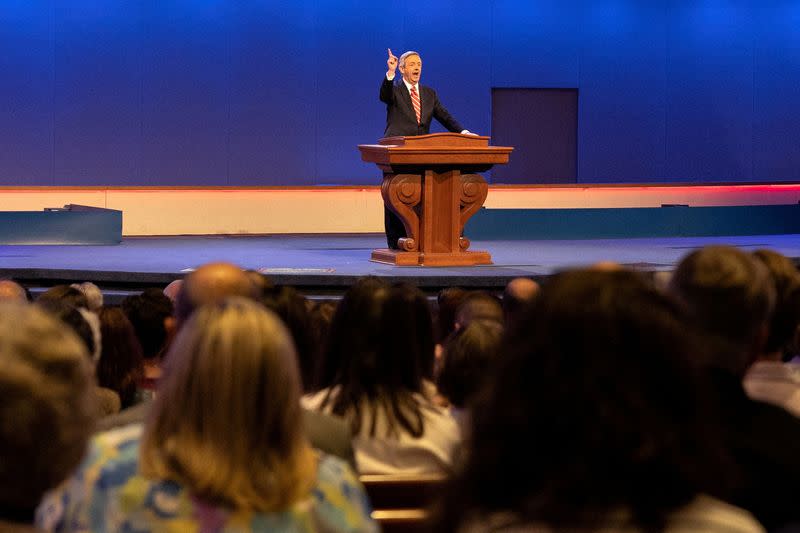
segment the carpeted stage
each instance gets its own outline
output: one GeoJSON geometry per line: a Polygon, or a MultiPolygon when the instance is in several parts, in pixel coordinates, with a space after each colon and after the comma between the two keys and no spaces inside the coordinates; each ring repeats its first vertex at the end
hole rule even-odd
{"type": "Polygon", "coordinates": [[[540,280],[557,271],[600,261],[615,261],[644,272],[669,271],[689,250],[709,244],[729,244],[748,250],[771,248],[795,260],[800,260],[800,235],[734,236],[575,240],[511,240],[473,241],[471,249],[490,251],[494,265],[467,267],[395,267],[369,261],[371,250],[385,246],[383,234],[321,235],[128,237],[118,245],[99,246],[85,245],[0,245],[0,277],[13,277],[35,290],[64,282],[94,281],[112,298],[150,286],[163,286],[201,264],[212,261],[229,261],[248,269],[257,269],[271,276],[276,283],[293,285],[310,297],[337,297],[358,277],[369,275],[381,276],[390,281],[407,281],[417,285],[431,295],[443,287],[454,286],[499,290],[511,279],[518,276],[529,276],[540,280]]]}

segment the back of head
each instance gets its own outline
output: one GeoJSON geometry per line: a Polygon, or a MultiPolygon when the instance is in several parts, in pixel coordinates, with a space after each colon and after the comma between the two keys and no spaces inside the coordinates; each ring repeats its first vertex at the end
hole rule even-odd
{"type": "Polygon", "coordinates": [[[235,509],[262,511],[284,510],[293,503],[308,497],[315,474],[313,455],[304,436],[299,402],[300,388],[294,349],[290,336],[279,318],[256,302],[241,298],[231,298],[219,303],[201,307],[192,316],[178,334],[165,361],[165,372],[143,437],[141,459],[143,473],[151,478],[175,480],[201,499],[235,509]]]}
{"type": "Polygon", "coordinates": [[[328,334],[327,342],[316,373],[315,387],[320,389],[330,387],[340,382],[347,371],[347,362],[352,358],[370,359],[376,357],[381,334],[380,325],[382,305],[388,291],[388,285],[379,278],[367,276],[358,280],[346,291],[333,316],[328,334]]]}
{"type": "Polygon", "coordinates": [[[770,322],[769,333],[764,350],[765,354],[781,356],[790,354],[800,325],[800,274],[792,261],[787,257],[775,251],[762,249],[753,252],[753,256],[763,264],[768,270],[776,290],[776,297],[775,308],[770,322]]]}
{"type": "Polygon", "coordinates": [[[755,356],[760,354],[775,300],[775,290],[766,268],[751,256],[736,248],[724,246],[710,246],[692,252],[682,259],[671,277],[669,290],[683,301],[689,309],[693,322],[709,340],[726,348],[711,350],[712,364],[742,375],[755,356]]]}
{"type": "Polygon", "coordinates": [[[175,316],[178,328],[182,325],[196,308],[205,305],[219,302],[227,298],[236,296],[250,298],[254,298],[258,296],[256,288],[247,273],[237,266],[229,263],[216,262],[203,265],[186,277],[178,294],[175,306],[175,316]]]}
{"type": "Polygon", "coordinates": [[[173,304],[174,305],[177,301],[178,296],[183,286],[184,280],[182,279],[177,279],[170,282],[163,290],[163,294],[168,297],[173,304]]]}
{"type": "Polygon", "coordinates": [[[36,301],[35,306],[43,310],[70,328],[78,337],[82,342],[91,360],[95,362],[99,359],[100,349],[100,343],[99,322],[97,325],[97,332],[94,331],[92,326],[87,319],[92,313],[85,311],[85,308],[77,308],[70,304],[58,299],[40,299],[36,301]]]}
{"type": "Polygon", "coordinates": [[[28,295],[24,287],[12,280],[8,279],[0,279],[0,302],[4,301],[21,302],[28,302],[28,295]]]}
{"type": "Polygon", "coordinates": [[[504,321],[504,317],[502,305],[497,297],[483,291],[476,291],[468,293],[457,309],[456,318],[457,327],[465,327],[475,320],[483,320],[494,321],[502,324],[504,321]]]}
{"type": "Polygon", "coordinates": [[[142,348],[144,359],[156,359],[160,357],[168,339],[167,322],[173,314],[173,302],[157,288],[149,288],[138,294],[126,297],[122,302],[121,307],[133,326],[142,348]]]}
{"type": "Polygon", "coordinates": [[[275,287],[275,286],[271,279],[265,274],[257,270],[249,269],[244,272],[250,279],[254,287],[257,297],[266,297],[275,287]]]}
{"type": "Polygon", "coordinates": [[[37,303],[44,303],[54,301],[65,303],[77,308],[89,308],[88,300],[83,292],[76,288],[69,285],[55,285],[39,295],[36,300],[37,303]]]}
{"type": "Polygon", "coordinates": [[[432,316],[427,299],[422,291],[409,283],[398,283],[391,287],[383,306],[382,329],[382,346],[379,359],[377,377],[385,384],[392,383],[392,387],[401,387],[414,391],[421,390],[422,380],[433,378],[435,351],[432,316]]]}
{"type": "Polygon", "coordinates": [[[1,303],[0,310],[0,419],[0,505],[5,513],[19,513],[18,521],[33,520],[33,510],[46,490],[53,488],[71,473],[83,456],[95,417],[92,394],[92,368],[84,346],[68,328],[36,307],[23,304],[1,303]]]}
{"type": "Polygon", "coordinates": [[[483,384],[498,355],[499,347],[503,332],[503,326],[493,321],[485,321],[477,320],[455,332],[445,341],[442,366],[437,377],[438,390],[455,406],[460,408],[467,407],[483,384]]]}
{"type": "Polygon", "coordinates": [[[524,277],[520,277],[511,280],[504,289],[502,297],[502,305],[506,322],[512,322],[526,306],[531,304],[538,293],[540,289],[539,283],[530,278],[524,277]]]}
{"type": "MultiPolygon", "coordinates": [[[[331,379],[326,387],[336,387],[337,393],[328,395],[322,403],[323,408],[329,407],[334,414],[347,417],[354,433],[360,433],[367,411],[384,410],[388,420],[386,430],[390,435],[402,429],[418,438],[425,431],[416,395],[423,390],[423,380],[432,378],[434,351],[432,319],[426,298],[417,288],[407,284],[398,284],[388,288],[380,281],[364,280],[368,287],[363,286],[345,296],[337,311],[331,331],[329,348],[325,363],[331,379]],[[336,328],[345,323],[342,318],[351,312],[348,339],[342,339],[343,331],[336,328]],[[355,312],[353,305],[358,294],[360,312],[355,312]],[[328,358],[334,348],[336,359],[328,358]]],[[[376,429],[373,423],[369,429],[370,434],[375,434],[376,429]]]]}
{"type": "Polygon", "coordinates": [[[91,282],[85,282],[78,284],[72,284],[71,287],[77,289],[83,293],[87,300],[87,307],[90,311],[97,312],[103,305],[104,300],[103,293],[97,285],[91,282]]]}
{"type": "Polygon", "coordinates": [[[319,347],[313,342],[317,340],[313,338],[307,300],[302,294],[292,287],[286,286],[279,286],[268,289],[264,288],[261,301],[267,309],[273,311],[284,323],[291,334],[296,349],[303,384],[304,388],[311,385],[314,379],[319,347]]]}
{"type": "Polygon", "coordinates": [[[499,367],[473,414],[471,451],[461,482],[450,497],[446,520],[458,520],[458,509],[473,508],[484,514],[510,510],[525,521],[546,523],[555,530],[596,526],[597,520],[622,507],[630,510],[637,525],[657,526],[670,511],[686,503],[715,478],[713,439],[704,437],[700,416],[704,406],[689,358],[695,349],[678,304],[631,271],[608,272],[583,270],[553,275],[533,305],[504,339],[499,367]]]}
{"type": "Polygon", "coordinates": [[[469,292],[459,287],[449,287],[441,290],[437,296],[437,312],[436,316],[437,338],[437,342],[442,342],[455,330],[456,314],[458,307],[469,292]]]}
{"type": "Polygon", "coordinates": [[[144,361],[140,345],[132,325],[122,310],[116,307],[103,307],[99,314],[102,347],[101,354],[96,366],[96,373],[99,385],[113,390],[119,395],[122,409],[132,406],[136,400],[136,393],[144,371],[144,361]]]}

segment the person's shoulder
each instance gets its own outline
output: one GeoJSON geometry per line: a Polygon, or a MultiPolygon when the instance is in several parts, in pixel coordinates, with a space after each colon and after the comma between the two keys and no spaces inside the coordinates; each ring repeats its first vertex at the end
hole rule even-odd
{"type": "Polygon", "coordinates": [[[141,438],[143,431],[143,424],[133,424],[96,434],[90,441],[89,452],[83,466],[82,470],[87,473],[92,472],[89,478],[96,476],[97,482],[105,486],[124,484],[128,479],[135,475],[138,465],[138,458],[141,438]]]}
{"type": "Polygon", "coordinates": [[[97,424],[96,428],[97,432],[107,431],[137,423],[143,423],[146,418],[153,401],[148,399],[142,402],[100,419],[97,424]]]}
{"type": "Polygon", "coordinates": [[[674,513],[670,518],[666,531],[670,533],[696,532],[700,531],[712,533],[717,532],[744,533],[760,533],[765,531],[750,512],[707,495],[701,493],[691,503],[674,513]]]}
{"type": "Polygon", "coordinates": [[[317,480],[313,493],[315,501],[315,511],[319,519],[340,529],[369,532],[378,531],[378,527],[371,517],[371,506],[364,487],[352,467],[345,461],[337,457],[322,453],[318,453],[317,480]]]}
{"type": "Polygon", "coordinates": [[[323,452],[317,451],[317,476],[318,484],[324,484],[329,483],[338,484],[343,481],[348,482],[353,482],[360,487],[361,485],[355,472],[351,465],[343,459],[334,455],[323,452]]]}

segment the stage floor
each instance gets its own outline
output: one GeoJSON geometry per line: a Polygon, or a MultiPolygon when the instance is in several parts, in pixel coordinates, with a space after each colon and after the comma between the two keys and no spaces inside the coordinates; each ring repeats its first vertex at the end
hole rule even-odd
{"type": "Polygon", "coordinates": [[[559,270],[604,261],[615,261],[646,272],[669,271],[689,250],[709,244],[729,244],[748,250],[771,248],[797,261],[800,257],[800,235],[786,235],[600,240],[479,241],[472,243],[471,250],[488,250],[493,255],[494,265],[466,267],[398,267],[370,262],[371,249],[385,247],[385,241],[382,234],[317,235],[137,237],[124,239],[120,245],[110,246],[33,245],[25,246],[0,246],[0,276],[15,278],[33,287],[79,281],[92,281],[107,289],[136,289],[148,286],[163,286],[201,264],[212,261],[229,261],[248,269],[258,269],[271,276],[276,283],[295,285],[308,293],[339,294],[358,277],[372,274],[393,281],[407,280],[430,292],[449,285],[497,290],[515,276],[528,276],[541,279],[559,270]]]}

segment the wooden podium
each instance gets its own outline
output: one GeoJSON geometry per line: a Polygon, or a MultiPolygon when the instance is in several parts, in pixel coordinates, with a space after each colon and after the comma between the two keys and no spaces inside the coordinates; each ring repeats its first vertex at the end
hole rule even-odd
{"type": "Polygon", "coordinates": [[[359,145],[362,160],[376,164],[383,172],[382,195],[386,207],[398,215],[405,227],[407,237],[399,239],[398,250],[378,249],[372,252],[371,261],[403,266],[460,266],[492,263],[490,254],[485,251],[468,251],[471,242],[461,235],[466,222],[484,203],[488,190],[487,182],[477,173],[487,171],[495,164],[507,164],[512,147],[488,146],[489,137],[451,133],[439,133],[420,136],[390,137],[380,139],[378,145],[359,145]]]}

